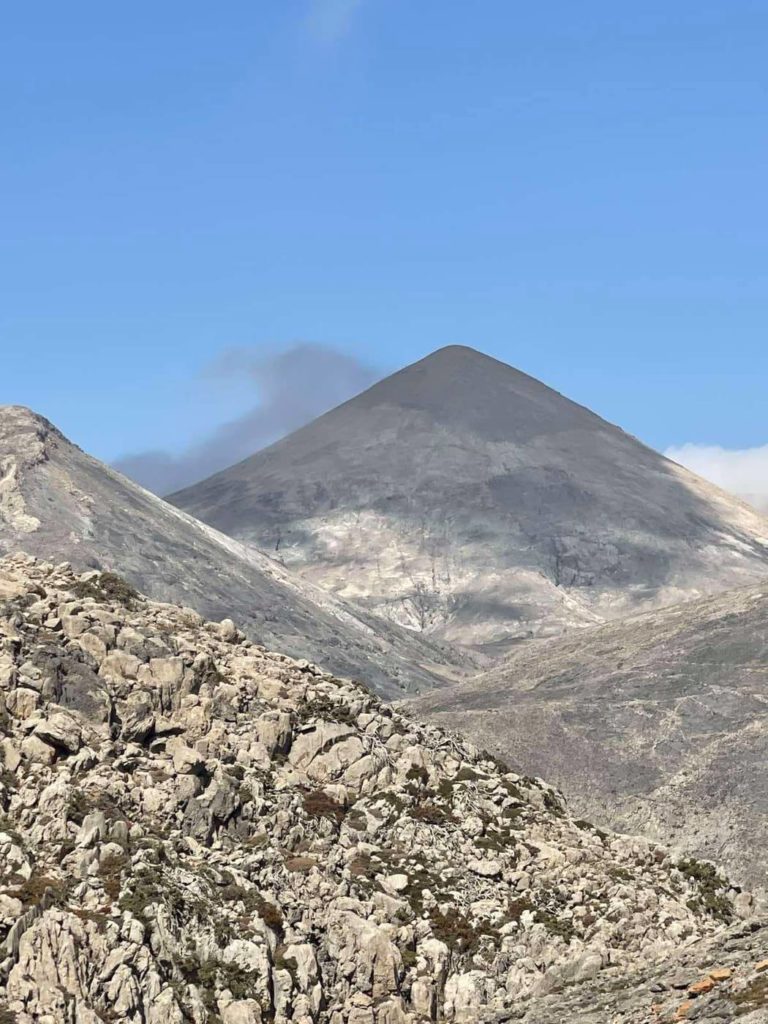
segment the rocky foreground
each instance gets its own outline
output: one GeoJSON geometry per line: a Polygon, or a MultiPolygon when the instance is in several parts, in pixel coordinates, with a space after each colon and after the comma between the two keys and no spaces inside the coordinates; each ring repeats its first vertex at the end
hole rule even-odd
{"type": "Polygon", "coordinates": [[[19,555],[0,562],[0,1023],[14,1024],[260,1024],[409,1024],[437,1020],[474,1022],[529,1021],[766,1020],[768,928],[753,916],[753,903],[704,862],[678,862],[648,840],[610,834],[570,817],[559,794],[541,780],[521,777],[467,743],[403,717],[361,688],[247,641],[230,620],[212,624],[186,608],[149,602],[109,573],[82,575],[19,555]]]}

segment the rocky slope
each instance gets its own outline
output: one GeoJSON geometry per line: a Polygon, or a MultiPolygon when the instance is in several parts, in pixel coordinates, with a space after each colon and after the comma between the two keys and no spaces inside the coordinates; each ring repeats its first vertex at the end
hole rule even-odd
{"type": "Polygon", "coordinates": [[[535,380],[472,349],[453,346],[400,371],[268,449],[172,497],[171,501],[222,531],[274,554],[309,580],[409,627],[467,645],[486,645],[493,651],[517,638],[551,633],[747,583],[768,573],[768,519],[535,380]]]}
{"type": "Polygon", "coordinates": [[[115,577],[97,573],[82,575],[19,555],[0,562],[0,1021],[16,1024],[260,1024],[412,1024],[434,1020],[481,1022],[596,1019],[562,1015],[569,1006],[611,1004],[599,1021],[637,1021],[677,1016],[706,959],[716,994],[700,989],[697,1020],[717,1020],[718,1005],[751,1012],[765,994],[758,963],[768,953],[768,932],[760,920],[742,923],[753,911],[750,897],[729,887],[712,866],[689,860],[678,864],[648,840],[608,834],[570,816],[556,791],[537,779],[521,777],[464,742],[401,716],[359,687],[251,643],[230,621],[206,622],[192,610],[146,601],[115,577]]]}
{"type": "Polygon", "coordinates": [[[164,502],[78,449],[47,421],[22,407],[0,407],[0,553],[20,549],[57,561],[67,559],[80,568],[112,569],[155,598],[186,604],[211,617],[236,616],[250,637],[299,657],[309,657],[335,672],[360,678],[380,692],[392,695],[438,685],[444,671],[455,675],[467,658],[388,622],[348,606],[252,548],[220,534],[164,502]]]}
{"type": "Polygon", "coordinates": [[[522,648],[494,670],[433,699],[417,700],[412,712],[461,731],[525,771],[543,775],[562,787],[575,810],[621,830],[641,832],[699,856],[715,858],[735,878],[764,889],[768,880],[768,784],[765,773],[765,753],[768,742],[768,580],[764,586],[745,588],[522,648]]]}

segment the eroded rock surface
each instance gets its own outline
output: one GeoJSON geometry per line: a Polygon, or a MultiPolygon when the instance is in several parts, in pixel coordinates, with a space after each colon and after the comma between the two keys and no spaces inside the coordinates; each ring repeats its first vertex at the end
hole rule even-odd
{"type": "MultiPolygon", "coordinates": [[[[664,849],[642,839],[607,833],[570,817],[558,793],[541,780],[519,776],[465,742],[403,717],[360,687],[249,642],[231,621],[207,622],[190,609],[147,601],[118,580],[16,556],[0,561],[0,1016],[4,1023],[251,1024],[411,1024],[429,1021],[545,1020],[538,1007],[593,991],[592,1000],[640,970],[659,969],[684,948],[721,949],[729,933],[753,913],[751,897],[732,888],[711,865],[674,862],[664,849]]],[[[762,936],[757,922],[751,932],[755,955],[762,936]]]]}

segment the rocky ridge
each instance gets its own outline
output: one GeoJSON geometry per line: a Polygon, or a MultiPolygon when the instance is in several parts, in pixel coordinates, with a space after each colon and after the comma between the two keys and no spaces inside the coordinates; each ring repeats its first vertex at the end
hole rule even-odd
{"type": "MultiPolygon", "coordinates": [[[[468,743],[402,716],[358,685],[249,642],[231,621],[207,622],[191,609],[149,601],[111,574],[85,573],[18,555],[0,560],[0,1020],[5,1024],[261,1024],[415,1024],[428,1021],[553,1021],[552,1008],[610,999],[614,1009],[600,1021],[648,1021],[650,989],[626,987],[642,971],[661,971],[684,950],[704,950],[716,966],[733,943],[731,975],[717,979],[718,993],[700,990],[697,1007],[742,1006],[747,1020],[763,990],[757,963],[768,951],[765,926],[754,919],[752,897],[729,886],[711,864],[679,861],[648,840],[608,833],[570,816],[558,792],[539,779],[522,777],[468,743]]],[[[693,996],[662,979],[655,1020],[672,1019],[693,996]]]]}
{"type": "Polygon", "coordinates": [[[21,406],[0,406],[0,554],[21,549],[56,562],[66,559],[80,569],[114,570],[152,598],[186,604],[212,619],[234,614],[249,637],[298,657],[310,657],[335,673],[357,676],[382,693],[391,696],[433,687],[460,675],[468,657],[347,604],[299,577],[257,549],[221,534],[165,502],[80,450],[46,419],[21,406]]]}

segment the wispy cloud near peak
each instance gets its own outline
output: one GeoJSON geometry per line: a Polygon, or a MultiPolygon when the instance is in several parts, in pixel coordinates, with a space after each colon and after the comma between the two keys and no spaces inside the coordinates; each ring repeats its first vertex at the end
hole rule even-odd
{"type": "Polygon", "coordinates": [[[363,0],[310,0],[310,9],[306,19],[306,27],[313,40],[320,45],[328,46],[337,43],[349,32],[356,14],[363,0]]]}
{"type": "Polygon", "coordinates": [[[768,512],[768,445],[745,449],[728,449],[715,445],[703,445],[689,443],[667,449],[664,455],[726,490],[740,497],[762,511],[768,512]]]}
{"type": "Polygon", "coordinates": [[[204,372],[203,379],[220,386],[228,380],[250,380],[256,393],[254,406],[245,414],[216,428],[207,437],[178,454],[159,449],[128,454],[115,462],[115,467],[150,490],[162,495],[185,487],[245,458],[370,386],[382,374],[355,357],[323,345],[300,343],[285,350],[267,353],[241,348],[224,351],[204,372]]]}

